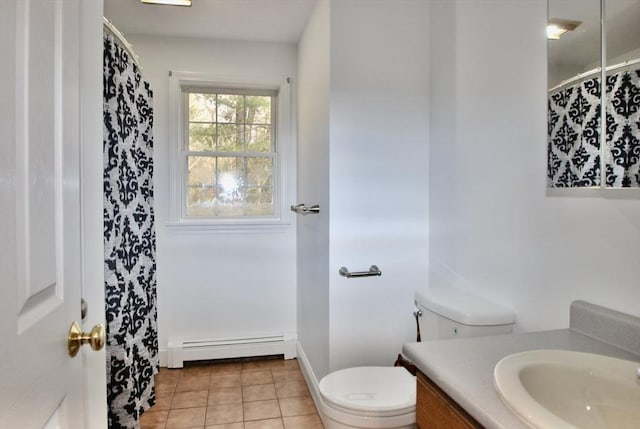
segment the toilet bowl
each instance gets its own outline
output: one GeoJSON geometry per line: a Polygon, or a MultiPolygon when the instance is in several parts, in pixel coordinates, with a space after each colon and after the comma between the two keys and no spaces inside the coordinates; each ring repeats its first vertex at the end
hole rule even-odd
{"type": "MultiPolygon", "coordinates": [[[[415,377],[402,367],[386,367],[365,366],[338,370],[327,375],[319,382],[319,399],[318,410],[326,429],[404,429],[415,428],[416,388],[415,377]]],[[[415,300],[422,339],[429,340],[455,338],[465,338],[510,333],[515,320],[513,312],[462,290],[451,288],[434,288],[416,293],[415,300]]]]}
{"type": "Polygon", "coordinates": [[[415,420],[415,406],[416,384],[415,377],[402,367],[355,367],[336,371],[324,377],[319,383],[319,387],[322,403],[319,411],[322,417],[325,429],[370,428],[413,428],[415,420]]]}

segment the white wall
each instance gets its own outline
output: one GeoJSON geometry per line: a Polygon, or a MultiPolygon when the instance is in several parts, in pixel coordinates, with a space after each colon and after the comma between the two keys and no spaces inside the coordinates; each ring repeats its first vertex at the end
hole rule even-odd
{"type": "MultiPolygon", "coordinates": [[[[296,49],[294,45],[155,37],[127,35],[140,57],[144,78],[149,81],[154,92],[155,196],[157,243],[159,343],[161,351],[166,348],[169,337],[229,337],[248,334],[296,331],[296,285],[295,224],[288,225],[283,231],[250,233],[220,233],[209,231],[190,231],[166,227],[169,216],[169,145],[178,143],[168,141],[169,115],[169,71],[205,72],[223,76],[243,76],[247,78],[267,76],[296,77],[296,49]]],[[[294,203],[295,187],[292,183],[290,196],[285,196],[287,202],[294,203]]]]}
{"type": "Polygon", "coordinates": [[[416,330],[412,314],[414,290],[426,284],[428,269],[428,118],[429,112],[428,85],[428,3],[422,0],[387,1],[339,0],[331,3],[330,206],[330,324],[331,370],[358,365],[392,365],[404,342],[415,340],[416,330]],[[355,278],[347,279],[336,274],[340,266],[345,266],[354,271],[366,271],[372,263],[378,265],[383,273],[381,277],[355,278]]]}
{"type": "Polygon", "coordinates": [[[300,219],[298,231],[298,290],[300,342],[318,379],[333,370],[356,365],[391,365],[403,343],[415,339],[415,325],[412,317],[414,289],[426,283],[428,255],[428,187],[426,166],[428,162],[428,32],[424,24],[428,17],[427,3],[420,0],[371,2],[364,0],[320,0],[299,46],[299,201],[321,204],[321,214],[300,219]],[[344,265],[352,271],[365,271],[376,263],[384,274],[380,277],[346,279],[338,275],[338,269],[344,265]]]}
{"type": "Polygon", "coordinates": [[[454,285],[471,290],[512,308],[517,313],[517,331],[526,331],[567,327],[569,303],[581,299],[640,316],[640,263],[640,203],[637,192],[631,199],[615,199],[616,192],[594,193],[577,191],[577,196],[549,196],[545,187],[546,163],[546,43],[543,29],[546,21],[546,2],[542,0],[514,1],[507,0],[477,1],[432,1],[431,30],[432,38],[431,71],[430,250],[430,286],[454,285]]]}

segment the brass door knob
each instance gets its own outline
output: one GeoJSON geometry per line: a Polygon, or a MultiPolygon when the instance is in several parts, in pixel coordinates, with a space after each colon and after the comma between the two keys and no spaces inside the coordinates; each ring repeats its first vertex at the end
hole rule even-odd
{"type": "Polygon", "coordinates": [[[71,325],[68,335],[68,352],[71,357],[75,357],[77,354],[81,346],[88,343],[94,351],[99,351],[104,347],[105,341],[105,330],[104,325],[100,324],[95,325],[89,333],[82,332],[78,324],[74,321],[71,325]]]}

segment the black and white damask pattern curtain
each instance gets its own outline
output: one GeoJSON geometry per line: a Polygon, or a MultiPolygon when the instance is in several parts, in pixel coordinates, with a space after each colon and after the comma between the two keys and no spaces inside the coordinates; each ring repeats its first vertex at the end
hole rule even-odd
{"type": "MultiPolygon", "coordinates": [[[[595,77],[569,86],[561,87],[548,95],[548,187],[587,187],[600,185],[600,86],[600,77],[595,77]]],[[[606,139],[605,143],[606,185],[612,187],[640,187],[640,71],[637,67],[609,73],[606,82],[606,139]]]]}
{"type": "Polygon", "coordinates": [[[606,80],[606,136],[607,160],[606,182],[607,186],[620,187],[640,187],[640,69],[636,68],[609,75],[606,80]]]}
{"type": "Polygon", "coordinates": [[[600,79],[592,78],[568,87],[561,88],[550,94],[548,100],[548,187],[578,187],[598,186],[600,182],[600,90],[600,79]]]}
{"type": "Polygon", "coordinates": [[[147,82],[143,81],[139,69],[111,34],[104,33],[104,93],[103,97],[104,129],[104,226],[107,341],[106,345],[109,416],[109,428],[139,428],[139,416],[155,403],[155,396],[153,379],[158,370],[155,243],[153,188],[152,126],[153,122],[152,93],[147,82]]]}

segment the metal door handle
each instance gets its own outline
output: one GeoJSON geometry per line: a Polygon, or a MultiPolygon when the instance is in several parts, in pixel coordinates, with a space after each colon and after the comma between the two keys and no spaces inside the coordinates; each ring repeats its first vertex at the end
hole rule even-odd
{"type": "Polygon", "coordinates": [[[293,205],[290,207],[291,211],[302,215],[315,214],[319,213],[320,210],[319,205],[308,206],[304,203],[302,203],[297,205],[293,205]]]}
{"type": "Polygon", "coordinates": [[[94,351],[99,351],[104,347],[105,341],[105,330],[104,325],[100,324],[95,325],[89,333],[82,332],[78,324],[74,321],[71,325],[67,338],[69,355],[72,357],[76,356],[81,346],[88,343],[94,351]]]}

